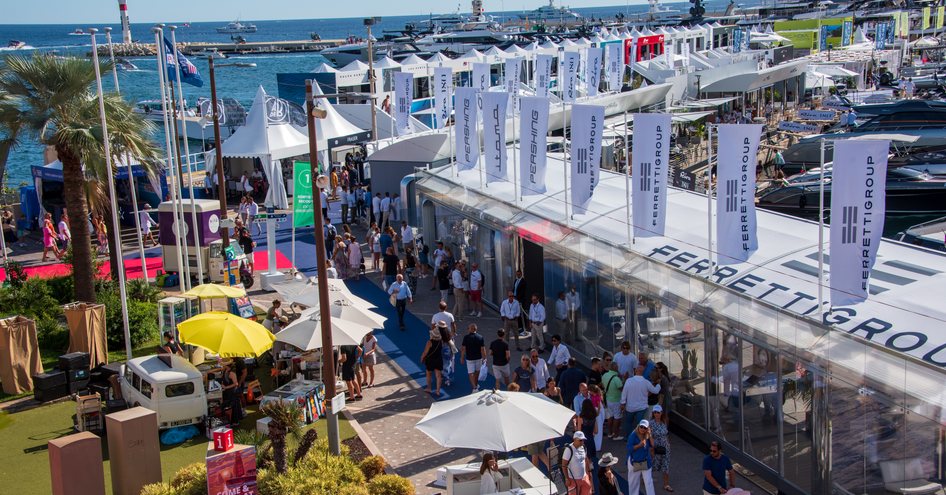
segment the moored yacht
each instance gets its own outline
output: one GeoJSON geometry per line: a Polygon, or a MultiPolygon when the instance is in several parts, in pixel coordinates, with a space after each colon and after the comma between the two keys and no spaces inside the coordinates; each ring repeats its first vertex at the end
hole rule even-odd
{"type": "Polygon", "coordinates": [[[523,14],[519,14],[520,18],[525,20],[551,22],[568,23],[579,22],[584,18],[581,15],[564,6],[559,7],[555,7],[554,0],[549,0],[549,4],[523,14]]]}
{"type": "Polygon", "coordinates": [[[216,33],[227,34],[257,33],[257,26],[254,24],[244,24],[239,21],[234,21],[229,23],[225,26],[216,28],[216,33]]]}

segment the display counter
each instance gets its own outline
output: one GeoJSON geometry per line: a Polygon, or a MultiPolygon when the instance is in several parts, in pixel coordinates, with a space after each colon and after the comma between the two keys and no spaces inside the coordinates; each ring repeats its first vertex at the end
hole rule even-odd
{"type": "MultiPolygon", "coordinates": [[[[499,484],[500,494],[545,495],[554,495],[558,493],[557,488],[544,473],[537,468],[526,458],[515,458],[506,460],[500,460],[497,464],[504,477],[499,484]]],[[[480,474],[480,462],[466,464],[446,466],[446,495],[479,495],[481,475],[480,474]]]]}

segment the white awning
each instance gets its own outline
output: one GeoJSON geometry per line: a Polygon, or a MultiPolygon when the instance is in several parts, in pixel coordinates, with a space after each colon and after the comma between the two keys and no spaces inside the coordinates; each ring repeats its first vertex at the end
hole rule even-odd
{"type": "Polygon", "coordinates": [[[847,69],[839,65],[821,65],[819,64],[808,67],[819,73],[833,77],[855,77],[859,75],[858,73],[847,69]]]}

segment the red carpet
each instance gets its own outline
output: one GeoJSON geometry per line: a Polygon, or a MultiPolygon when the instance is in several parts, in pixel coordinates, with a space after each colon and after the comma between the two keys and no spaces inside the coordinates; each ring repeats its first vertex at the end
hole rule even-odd
{"type": "MultiPolygon", "coordinates": [[[[46,265],[26,267],[25,271],[29,277],[49,278],[68,275],[72,272],[71,266],[63,263],[56,263],[46,265]]],[[[137,279],[143,276],[140,259],[125,259],[125,274],[128,279],[137,279]]],[[[254,256],[254,267],[256,272],[268,270],[268,259],[266,251],[255,251],[254,256]]],[[[163,267],[162,257],[158,256],[146,257],[148,273],[151,278],[163,267]]],[[[277,250],[277,269],[291,269],[291,260],[277,250]]],[[[99,277],[107,277],[110,272],[110,262],[104,261],[99,272],[99,277]]],[[[0,282],[6,281],[6,271],[0,267],[0,282]]]]}

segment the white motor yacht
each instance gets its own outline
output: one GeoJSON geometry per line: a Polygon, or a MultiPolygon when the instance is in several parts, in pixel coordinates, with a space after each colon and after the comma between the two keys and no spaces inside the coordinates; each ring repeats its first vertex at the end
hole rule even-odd
{"type": "Polygon", "coordinates": [[[216,28],[217,33],[224,34],[233,34],[256,33],[258,27],[254,24],[244,24],[239,21],[234,21],[229,23],[225,26],[216,28]]]}

